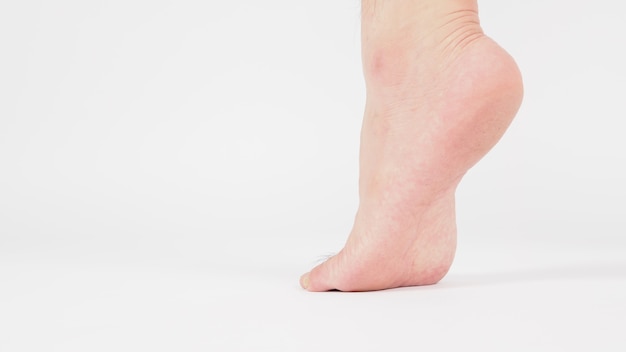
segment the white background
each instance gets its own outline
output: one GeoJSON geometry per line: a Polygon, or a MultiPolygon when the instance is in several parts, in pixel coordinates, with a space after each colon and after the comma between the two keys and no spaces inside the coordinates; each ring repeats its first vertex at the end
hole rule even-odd
{"type": "Polygon", "coordinates": [[[501,143],[467,175],[458,192],[459,251],[451,273],[437,286],[358,294],[308,293],[298,288],[298,278],[321,256],[341,249],[356,210],[358,138],[364,97],[359,48],[359,1],[286,1],[155,1],[1,0],[0,5],[0,351],[340,351],[456,351],[461,350],[514,351],[624,351],[623,329],[626,324],[626,180],[624,87],[626,83],[623,6],[617,1],[480,1],[483,28],[515,56],[525,77],[526,97],[520,113],[501,143]]]}

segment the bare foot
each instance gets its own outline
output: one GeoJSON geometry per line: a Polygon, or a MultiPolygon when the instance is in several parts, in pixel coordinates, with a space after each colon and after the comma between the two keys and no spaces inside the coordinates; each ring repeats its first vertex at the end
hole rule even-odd
{"type": "Polygon", "coordinates": [[[480,30],[475,0],[396,0],[392,3],[363,0],[363,60],[367,91],[367,101],[362,129],[359,190],[360,202],[354,225],[346,244],[340,252],[301,277],[301,286],[310,291],[367,291],[409,286],[435,284],[445,276],[453,261],[456,246],[455,191],[464,174],[497,143],[518,110],[522,97],[521,77],[513,59],[480,30]]]}

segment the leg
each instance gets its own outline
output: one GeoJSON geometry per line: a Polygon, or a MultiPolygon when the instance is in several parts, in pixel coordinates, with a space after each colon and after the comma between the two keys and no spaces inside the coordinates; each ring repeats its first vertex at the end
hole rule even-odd
{"type": "Polygon", "coordinates": [[[367,99],[361,136],[359,193],[360,201],[354,225],[344,248],[336,255],[301,277],[301,286],[310,291],[340,290],[345,291],[365,291],[436,283],[446,274],[452,263],[456,246],[455,191],[464,174],[498,142],[518,110],[522,97],[522,81],[515,62],[505,51],[483,34],[478,17],[476,0],[362,0],[362,50],[367,99]]]}

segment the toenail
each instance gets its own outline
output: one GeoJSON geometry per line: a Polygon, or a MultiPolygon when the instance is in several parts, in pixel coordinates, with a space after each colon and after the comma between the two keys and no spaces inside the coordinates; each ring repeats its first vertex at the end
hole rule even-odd
{"type": "Polygon", "coordinates": [[[308,272],[307,274],[305,274],[301,277],[300,282],[301,286],[305,289],[308,289],[310,283],[309,274],[308,272]]]}

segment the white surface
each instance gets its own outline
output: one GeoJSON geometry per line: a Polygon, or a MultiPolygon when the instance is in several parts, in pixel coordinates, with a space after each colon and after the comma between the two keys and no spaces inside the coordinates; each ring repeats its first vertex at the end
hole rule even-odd
{"type": "Polygon", "coordinates": [[[483,27],[516,57],[526,79],[526,99],[518,118],[499,146],[469,174],[458,192],[460,241],[457,259],[448,277],[438,286],[356,294],[309,294],[298,288],[297,280],[319,257],[342,247],[356,208],[357,152],[363,93],[359,54],[359,2],[303,1],[126,1],[87,2],[3,1],[0,11],[0,351],[341,351],[459,351],[624,351],[623,328],[626,324],[626,187],[623,90],[626,75],[622,35],[626,30],[620,2],[575,3],[563,1],[481,1],[483,27]]]}

